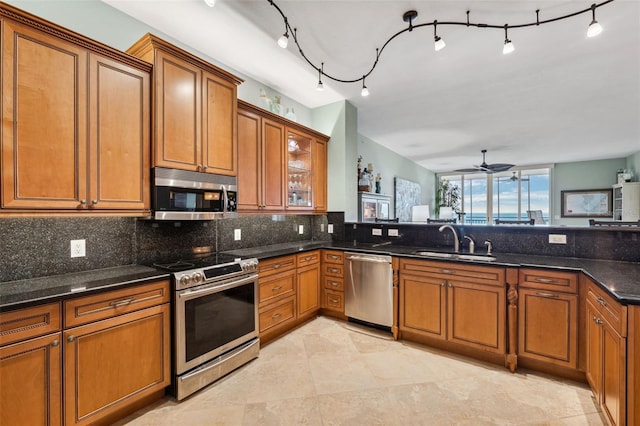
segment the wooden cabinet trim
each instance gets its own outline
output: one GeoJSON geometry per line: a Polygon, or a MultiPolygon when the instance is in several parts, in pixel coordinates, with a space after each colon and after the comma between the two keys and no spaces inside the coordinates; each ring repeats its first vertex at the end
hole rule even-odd
{"type": "Polygon", "coordinates": [[[474,282],[491,285],[504,286],[505,282],[505,268],[486,266],[473,266],[458,264],[454,262],[444,262],[408,259],[400,259],[400,274],[406,274],[421,275],[426,273],[430,276],[446,279],[461,280],[470,280],[474,282]]]}
{"type": "Polygon", "coordinates": [[[155,282],[89,296],[74,298],[64,302],[64,308],[65,328],[73,327],[132,312],[141,309],[169,302],[170,298],[169,289],[169,281],[164,280],[155,282]]]}
{"type": "Polygon", "coordinates": [[[621,305],[589,279],[587,282],[587,291],[586,300],[592,302],[595,307],[596,305],[598,311],[609,324],[623,337],[627,337],[627,306],[621,305]]]}
{"type": "Polygon", "coordinates": [[[36,337],[42,335],[58,331],[61,329],[61,324],[60,303],[54,303],[10,311],[0,313],[0,345],[4,345],[36,337]]]}
{"type": "Polygon", "coordinates": [[[344,262],[344,252],[335,250],[322,250],[322,261],[325,263],[329,263],[338,264],[342,265],[344,262]]]}
{"type": "Polygon", "coordinates": [[[282,326],[286,323],[296,319],[296,299],[295,294],[271,305],[266,310],[259,312],[259,331],[261,334],[277,327],[282,326]]]}
{"type": "Polygon", "coordinates": [[[324,289],[323,294],[323,299],[322,308],[340,312],[344,312],[344,293],[339,291],[335,291],[327,289],[324,289]]]}
{"type": "Polygon", "coordinates": [[[272,274],[259,278],[259,308],[264,307],[278,300],[295,294],[296,289],[295,286],[296,277],[293,269],[276,274],[272,274]]]}
{"type": "Polygon", "coordinates": [[[298,267],[302,267],[308,265],[316,264],[320,262],[320,250],[315,250],[304,253],[301,253],[297,255],[296,259],[298,267]]]}
{"type": "Polygon", "coordinates": [[[290,255],[288,256],[283,256],[259,261],[259,276],[261,277],[276,273],[294,269],[296,268],[296,255],[290,255]]]}
{"type": "Polygon", "coordinates": [[[578,273],[573,272],[555,271],[544,269],[520,268],[519,273],[519,287],[534,288],[544,290],[557,291],[561,291],[569,293],[577,293],[578,289],[578,273]]]}

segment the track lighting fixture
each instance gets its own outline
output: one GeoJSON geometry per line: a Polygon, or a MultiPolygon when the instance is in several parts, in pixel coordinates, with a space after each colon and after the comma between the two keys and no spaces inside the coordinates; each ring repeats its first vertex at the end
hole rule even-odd
{"type": "Polygon", "coordinates": [[[508,32],[508,26],[506,23],[504,27],[505,33],[505,39],[502,53],[506,55],[507,54],[512,53],[515,49],[515,48],[513,44],[510,39],[509,41],[507,30],[508,32]]]}
{"type": "Polygon", "coordinates": [[[433,24],[434,28],[434,45],[435,51],[440,51],[447,45],[441,37],[437,35],[437,20],[435,20],[433,24]]]}
{"type": "Polygon", "coordinates": [[[321,63],[321,68],[318,68],[318,73],[319,77],[318,78],[318,82],[316,88],[317,91],[322,91],[324,90],[324,86],[322,80],[323,68],[323,64],[325,63],[321,63]]]}
{"type": "Polygon", "coordinates": [[[366,97],[370,94],[368,89],[365,84],[365,76],[363,76],[362,79],[362,86],[361,95],[362,97],[366,97]]]}
{"type": "Polygon", "coordinates": [[[592,12],[592,21],[589,26],[587,32],[587,36],[590,37],[594,37],[598,35],[602,32],[603,28],[602,27],[597,21],[595,18],[595,14],[596,4],[592,4],[591,8],[592,12]]]}
{"type": "MultiPolygon", "coordinates": [[[[430,26],[434,26],[434,47],[437,52],[446,46],[445,42],[437,34],[437,25],[476,27],[480,29],[504,29],[505,35],[503,54],[508,54],[516,50],[507,33],[508,28],[519,30],[528,27],[537,26],[571,18],[588,12],[592,12],[592,20],[587,32],[588,37],[594,37],[602,32],[602,26],[595,20],[595,10],[600,7],[613,2],[615,0],[603,0],[600,4],[594,3],[588,8],[560,16],[554,17],[540,21],[539,16],[540,9],[535,10],[536,18],[534,22],[511,25],[506,24],[502,25],[470,22],[470,11],[466,10],[466,21],[452,21],[440,22],[436,21],[418,24],[413,24],[419,13],[415,9],[403,13],[403,21],[408,23],[409,25],[389,37],[380,48],[376,48],[375,58],[371,67],[362,77],[351,79],[341,78],[324,73],[323,67],[318,67],[307,57],[298,41],[295,30],[289,25],[287,17],[274,0],[265,0],[276,9],[283,19],[285,26],[285,33],[279,38],[278,43],[282,48],[287,48],[289,40],[289,33],[291,32],[299,53],[309,65],[318,70],[319,78],[316,90],[323,90],[322,76],[334,81],[342,83],[357,83],[362,81],[362,96],[368,96],[368,91],[364,81],[374,70],[378,64],[382,53],[392,40],[404,33],[411,32],[416,29],[430,26]]],[[[215,0],[205,0],[207,4],[215,2],[215,0]]]]}
{"type": "Polygon", "coordinates": [[[284,49],[288,48],[289,37],[288,26],[288,22],[286,18],[285,19],[285,33],[279,38],[277,42],[280,47],[284,49]]]}
{"type": "Polygon", "coordinates": [[[212,7],[216,6],[215,5],[216,0],[204,0],[204,2],[205,2],[207,6],[212,7]]]}

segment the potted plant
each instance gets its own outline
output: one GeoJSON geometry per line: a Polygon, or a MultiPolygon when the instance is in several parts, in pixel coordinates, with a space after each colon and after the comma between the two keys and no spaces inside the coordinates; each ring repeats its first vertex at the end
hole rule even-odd
{"type": "Polygon", "coordinates": [[[439,216],[441,207],[450,207],[456,214],[460,213],[460,206],[461,192],[459,186],[445,179],[440,179],[436,195],[436,203],[435,212],[437,216],[439,216]]]}

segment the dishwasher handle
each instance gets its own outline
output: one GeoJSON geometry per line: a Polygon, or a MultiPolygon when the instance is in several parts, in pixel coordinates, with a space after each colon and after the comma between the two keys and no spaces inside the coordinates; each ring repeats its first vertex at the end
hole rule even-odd
{"type": "Polygon", "coordinates": [[[380,256],[373,257],[367,256],[361,256],[356,255],[352,256],[347,256],[346,258],[347,260],[364,262],[373,263],[391,263],[391,261],[390,257],[380,258],[380,256]]]}

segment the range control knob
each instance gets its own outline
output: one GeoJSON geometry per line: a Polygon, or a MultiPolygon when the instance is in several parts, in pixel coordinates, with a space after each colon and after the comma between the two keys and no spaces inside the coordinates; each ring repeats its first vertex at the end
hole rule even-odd
{"type": "Polygon", "coordinates": [[[195,272],[191,277],[191,281],[196,284],[204,281],[204,277],[202,273],[198,272],[195,272]]]}
{"type": "Polygon", "coordinates": [[[181,286],[185,286],[189,284],[191,280],[191,278],[187,275],[186,274],[179,277],[178,281],[181,286]]]}

